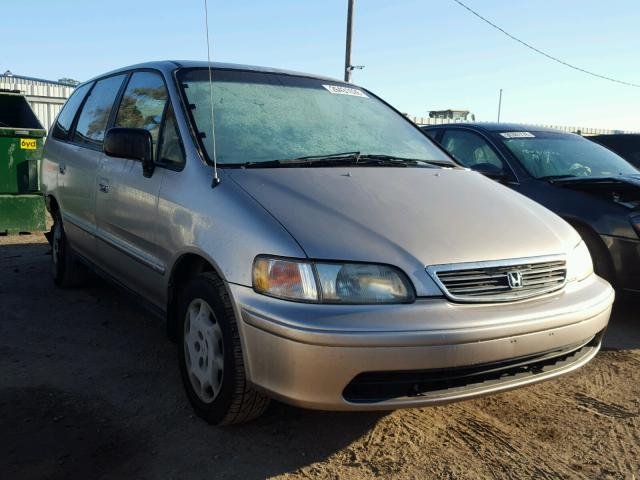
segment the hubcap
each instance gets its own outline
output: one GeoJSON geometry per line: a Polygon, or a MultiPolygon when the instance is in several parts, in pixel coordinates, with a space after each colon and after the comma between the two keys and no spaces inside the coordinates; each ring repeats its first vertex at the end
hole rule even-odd
{"type": "Polygon", "coordinates": [[[216,398],[221,388],[223,379],[224,353],[221,328],[211,308],[205,300],[197,298],[190,303],[186,313],[184,325],[184,352],[187,372],[194,391],[203,402],[210,403],[216,398]]]}

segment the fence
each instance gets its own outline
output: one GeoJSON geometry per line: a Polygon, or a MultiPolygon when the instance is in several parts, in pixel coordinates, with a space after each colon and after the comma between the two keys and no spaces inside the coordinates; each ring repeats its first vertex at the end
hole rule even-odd
{"type": "MultiPolygon", "coordinates": [[[[0,75],[0,89],[18,90],[24,94],[44,128],[48,131],[67,98],[71,95],[75,87],[61,83],[27,77],[23,77],[15,75],[0,75]]],[[[579,132],[583,135],[591,135],[625,133],[638,133],[636,132],[575,126],[537,125],[531,125],[558,129],[562,131],[573,133],[579,132]]],[[[468,123],[464,121],[424,117],[408,117],[418,125],[436,125],[450,123],[468,123]]]]}
{"type": "MultiPolygon", "coordinates": [[[[575,126],[562,126],[552,125],[530,124],[532,126],[551,128],[571,133],[577,133],[579,132],[583,135],[620,134],[621,133],[638,133],[638,132],[618,130],[603,129],[575,126]]],[[[413,122],[419,125],[436,125],[452,123],[470,123],[466,121],[425,117],[409,117],[413,122]]]]}

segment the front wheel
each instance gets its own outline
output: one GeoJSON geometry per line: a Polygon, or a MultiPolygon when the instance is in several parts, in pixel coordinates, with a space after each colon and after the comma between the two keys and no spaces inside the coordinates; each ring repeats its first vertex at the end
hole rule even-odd
{"type": "Polygon", "coordinates": [[[248,383],[246,378],[239,334],[234,312],[223,282],[217,275],[209,272],[198,275],[184,289],[179,315],[179,361],[182,380],[188,397],[196,412],[209,423],[220,425],[246,422],[257,417],[265,411],[270,399],[252,388],[248,383]]]}

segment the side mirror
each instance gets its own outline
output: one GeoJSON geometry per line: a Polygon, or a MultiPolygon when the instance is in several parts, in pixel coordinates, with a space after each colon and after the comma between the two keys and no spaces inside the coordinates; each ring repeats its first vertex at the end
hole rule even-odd
{"type": "Polygon", "coordinates": [[[114,157],[130,159],[141,161],[143,170],[143,175],[148,178],[152,176],[155,168],[155,164],[153,160],[153,144],[150,132],[144,129],[114,127],[107,131],[104,142],[103,150],[106,155],[114,157]]]}
{"type": "Polygon", "coordinates": [[[489,163],[481,163],[470,166],[471,169],[480,173],[494,180],[501,181],[505,180],[508,177],[504,170],[497,166],[493,164],[489,163]]]}

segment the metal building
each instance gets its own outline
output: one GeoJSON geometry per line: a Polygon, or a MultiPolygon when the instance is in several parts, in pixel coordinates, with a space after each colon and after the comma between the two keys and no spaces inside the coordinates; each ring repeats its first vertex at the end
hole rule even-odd
{"type": "Polygon", "coordinates": [[[429,118],[446,119],[454,121],[467,121],[470,113],[468,110],[459,110],[447,109],[449,110],[430,111],[428,112],[429,118]]]}
{"type": "Polygon", "coordinates": [[[0,89],[17,90],[24,94],[35,113],[47,132],[55,119],[66,100],[71,94],[76,87],[71,84],[11,74],[10,70],[6,72],[0,75],[0,89]]]}

